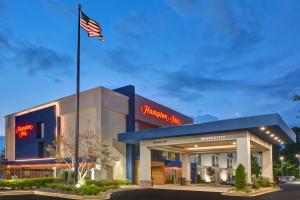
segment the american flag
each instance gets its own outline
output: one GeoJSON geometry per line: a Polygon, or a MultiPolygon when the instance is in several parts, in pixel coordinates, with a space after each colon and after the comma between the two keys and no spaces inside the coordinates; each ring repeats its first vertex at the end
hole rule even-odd
{"type": "Polygon", "coordinates": [[[101,32],[102,30],[99,24],[95,21],[91,19],[86,15],[82,12],[81,13],[80,22],[80,26],[87,31],[89,37],[96,37],[103,41],[103,36],[101,32]]]}

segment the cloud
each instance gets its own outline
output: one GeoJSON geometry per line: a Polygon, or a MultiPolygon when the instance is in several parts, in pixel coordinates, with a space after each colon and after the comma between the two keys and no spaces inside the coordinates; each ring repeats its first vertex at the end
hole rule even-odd
{"type": "Polygon", "coordinates": [[[40,74],[47,76],[52,79],[56,82],[59,81],[61,76],[65,76],[70,74],[69,68],[72,63],[71,57],[67,55],[59,53],[58,51],[45,47],[36,45],[32,43],[18,40],[11,33],[8,38],[6,31],[0,31],[0,53],[1,57],[0,62],[0,68],[4,68],[11,65],[11,63],[17,67],[26,71],[30,75],[34,76],[40,74]]]}
{"type": "Polygon", "coordinates": [[[194,117],[195,124],[196,123],[202,123],[206,122],[217,121],[218,119],[216,116],[208,114],[202,114],[204,115],[199,115],[194,117]]]}
{"type": "Polygon", "coordinates": [[[265,96],[269,98],[275,98],[286,99],[290,98],[293,94],[300,90],[300,80],[298,76],[300,73],[300,68],[294,70],[281,77],[276,78],[272,81],[258,82],[228,78],[227,79],[218,77],[205,77],[197,72],[196,68],[192,71],[181,70],[174,72],[168,72],[163,75],[163,81],[160,87],[163,91],[171,96],[183,101],[194,101],[208,93],[215,92],[225,92],[229,94],[234,92],[238,92],[245,95],[256,95],[265,96]]]}
{"type": "Polygon", "coordinates": [[[69,56],[64,55],[60,54],[54,50],[43,47],[37,46],[31,44],[27,46],[25,46],[16,52],[17,64],[19,68],[21,68],[26,69],[29,74],[31,75],[35,75],[40,72],[46,72],[55,74],[55,71],[62,71],[67,73],[68,72],[67,68],[71,62],[71,60],[69,56]]]}
{"type": "Polygon", "coordinates": [[[169,7],[176,13],[180,16],[183,17],[189,17],[193,16],[197,12],[197,8],[200,2],[199,0],[164,0],[165,4],[169,7]]]}

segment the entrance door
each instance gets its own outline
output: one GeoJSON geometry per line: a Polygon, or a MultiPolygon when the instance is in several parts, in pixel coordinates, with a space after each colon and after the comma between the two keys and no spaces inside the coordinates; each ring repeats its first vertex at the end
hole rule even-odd
{"type": "Polygon", "coordinates": [[[176,179],[177,181],[176,176],[176,170],[172,170],[170,171],[170,175],[172,182],[172,184],[176,184],[176,179]]]}

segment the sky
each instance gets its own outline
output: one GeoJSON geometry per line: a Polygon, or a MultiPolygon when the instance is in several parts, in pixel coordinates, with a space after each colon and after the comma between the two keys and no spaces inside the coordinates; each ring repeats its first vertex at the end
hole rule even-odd
{"type": "Polygon", "coordinates": [[[153,0],[149,1],[143,0],[85,0],[80,1],[40,0],[0,0],[0,135],[4,135],[4,116],[8,114],[75,93],[76,52],[77,38],[77,3],[81,2],[84,13],[99,22],[103,30],[104,42],[100,42],[97,38],[88,38],[85,31],[81,29],[81,90],[102,86],[112,89],[131,84],[135,86],[137,93],[165,105],[194,118],[196,122],[202,122],[262,114],[279,113],[290,126],[298,126],[300,121],[296,117],[300,108],[300,104],[292,100],[293,94],[300,94],[300,1],[285,0],[229,0],[153,0]]]}

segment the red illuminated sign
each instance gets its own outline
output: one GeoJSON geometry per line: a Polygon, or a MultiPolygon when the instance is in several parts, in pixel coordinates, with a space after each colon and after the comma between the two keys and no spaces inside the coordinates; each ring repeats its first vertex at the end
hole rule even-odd
{"type": "Polygon", "coordinates": [[[145,105],[141,106],[140,110],[143,115],[147,115],[152,116],[158,119],[163,120],[171,124],[180,125],[182,121],[173,115],[171,115],[171,116],[161,111],[156,110],[152,108],[148,105],[145,105]]]}
{"type": "Polygon", "coordinates": [[[31,131],[32,131],[34,127],[33,124],[27,124],[25,125],[21,125],[16,127],[16,134],[17,134],[19,138],[27,137],[31,131]]]}

